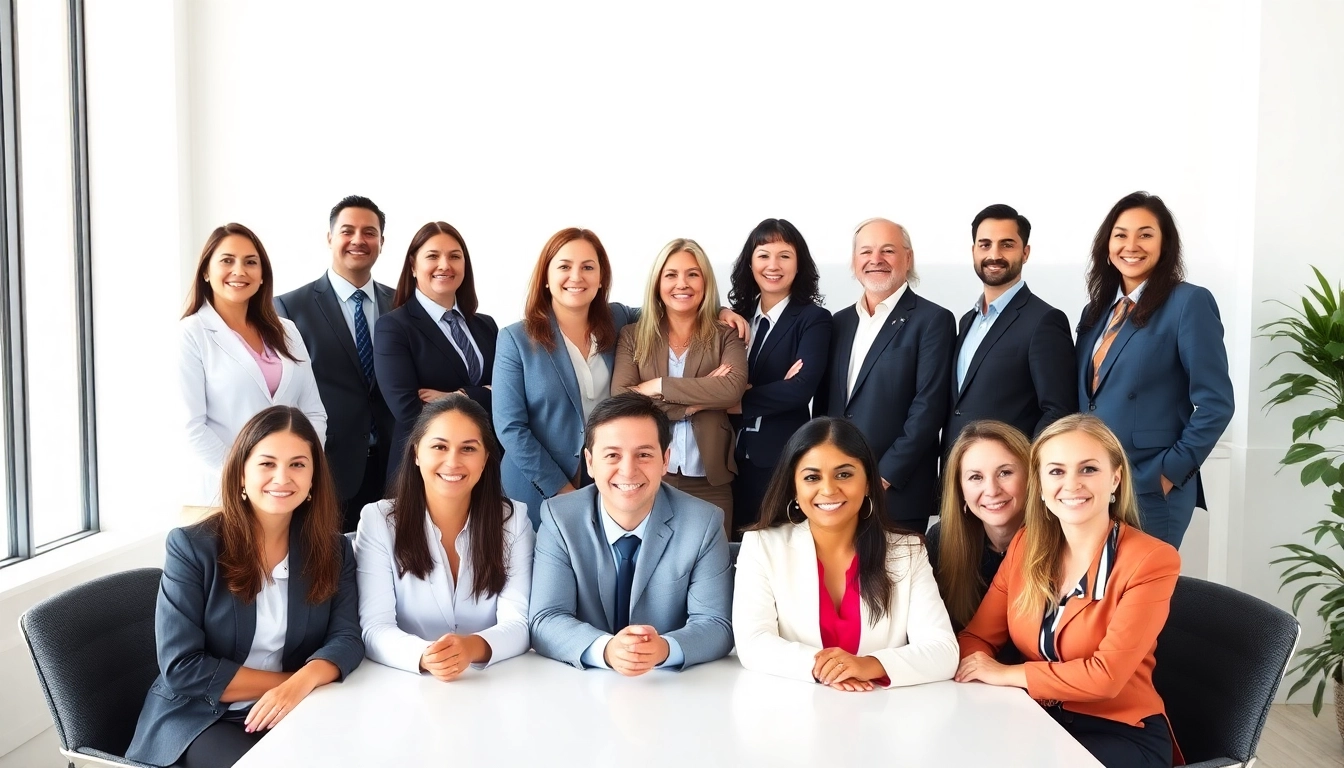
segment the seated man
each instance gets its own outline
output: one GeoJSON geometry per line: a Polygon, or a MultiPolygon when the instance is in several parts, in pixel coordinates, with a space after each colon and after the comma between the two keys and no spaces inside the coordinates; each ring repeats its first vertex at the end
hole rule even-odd
{"type": "Polygon", "coordinates": [[[543,501],[533,571],[530,624],[533,645],[538,653],[582,668],[607,667],[635,677],[655,668],[679,669],[726,656],[733,644],[730,620],[733,580],[721,509],[661,483],[668,465],[671,430],[667,418],[650,397],[627,392],[605,400],[592,410],[585,429],[585,459],[593,485],[543,501]]]}

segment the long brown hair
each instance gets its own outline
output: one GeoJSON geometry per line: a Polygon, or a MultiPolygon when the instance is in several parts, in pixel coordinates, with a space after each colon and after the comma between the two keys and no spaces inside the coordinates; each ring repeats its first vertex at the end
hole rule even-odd
{"type": "Polygon", "coordinates": [[[999,443],[1017,459],[1020,471],[1026,473],[1029,465],[1031,448],[1029,441],[1018,429],[1005,423],[991,420],[977,420],[967,424],[956,439],[944,463],[938,562],[936,579],[954,627],[965,627],[974,615],[988,587],[981,574],[980,567],[986,536],[983,523],[965,508],[967,503],[961,486],[962,461],[967,450],[978,442],[991,441],[999,443]]]}
{"type": "Polygon", "coordinates": [[[284,328],[274,308],[273,301],[273,274],[270,260],[259,238],[247,227],[238,223],[228,223],[214,229],[203,247],[183,317],[188,317],[198,312],[207,301],[214,307],[213,289],[208,280],[208,264],[214,253],[226,237],[236,235],[247,238],[256,249],[262,271],[262,280],[257,292],[249,299],[246,315],[247,323],[257,330],[263,341],[264,345],[276,353],[297,362],[297,358],[291,352],[284,328]]]}
{"type": "Polygon", "coordinates": [[[529,338],[548,352],[554,351],[557,345],[551,326],[553,314],[552,295],[547,285],[549,265],[563,246],[575,240],[583,240],[590,244],[596,252],[600,275],[600,285],[589,307],[587,320],[590,331],[596,338],[598,350],[604,352],[612,348],[616,341],[616,331],[608,300],[611,281],[611,270],[608,255],[598,237],[590,230],[571,227],[556,232],[545,244],[535,265],[529,285],[524,314],[524,328],[529,338]]]}
{"type": "Polygon", "coordinates": [[[230,592],[245,603],[251,603],[270,577],[265,568],[260,526],[249,501],[242,498],[245,464],[259,442],[273,434],[289,431],[309,444],[313,473],[311,495],[294,510],[291,525],[301,524],[303,574],[309,581],[307,600],[310,605],[321,604],[337,593],[342,565],[342,549],[340,541],[338,503],[324,451],[314,428],[302,411],[290,406],[271,406],[256,414],[241,429],[225,461],[221,485],[222,507],[208,518],[215,526],[220,538],[219,563],[230,592]]]}
{"type": "Polygon", "coordinates": [[[633,357],[637,365],[650,358],[660,341],[666,341],[666,308],[661,296],[660,285],[662,272],[670,256],[683,252],[690,253],[695,259],[703,277],[704,293],[696,319],[696,328],[692,336],[692,343],[711,344],[717,333],[717,318],[720,308],[718,289],[711,264],[704,250],[693,239],[679,238],[666,244],[656,257],[649,275],[642,311],[636,327],[633,357]]]}
{"type": "Polygon", "coordinates": [[[1119,440],[1100,419],[1092,415],[1079,413],[1063,417],[1045,428],[1038,436],[1031,450],[1025,523],[1025,542],[1022,563],[1024,588],[1013,605],[1023,616],[1041,616],[1047,608],[1056,609],[1059,604],[1057,571],[1065,542],[1063,532],[1057,518],[1049,512],[1042,498],[1040,454],[1043,446],[1051,440],[1066,433],[1080,431],[1097,440],[1106,452],[1112,468],[1121,468],[1121,480],[1115,492],[1116,501],[1110,504],[1110,517],[1134,528],[1141,529],[1136,496],[1133,489],[1131,468],[1119,440]]]}
{"type": "Polygon", "coordinates": [[[417,252],[433,237],[442,234],[452,237],[461,247],[463,255],[463,278],[455,294],[457,309],[469,320],[478,310],[478,299],[474,282],[474,272],[467,244],[455,227],[443,221],[428,222],[420,228],[411,239],[398,282],[392,308],[400,307],[413,296],[417,285],[414,269],[417,252]]]}
{"type": "Polygon", "coordinates": [[[423,479],[416,461],[416,449],[434,420],[442,414],[455,411],[467,416],[478,426],[486,453],[486,463],[482,474],[471,493],[468,512],[470,553],[474,576],[471,595],[477,600],[498,595],[504,588],[508,573],[508,550],[504,537],[504,525],[514,514],[513,502],[504,495],[500,465],[502,450],[483,407],[462,393],[451,393],[424,406],[405,444],[399,469],[391,489],[392,511],[395,533],[394,555],[400,576],[408,573],[425,580],[434,569],[425,527],[427,504],[423,479]]]}
{"type": "Polygon", "coordinates": [[[1116,222],[1125,211],[1141,207],[1152,213],[1157,220],[1162,239],[1158,260],[1147,280],[1147,284],[1138,302],[1128,316],[1128,321],[1138,328],[1144,327],[1154,312],[1163,305],[1177,285],[1184,280],[1185,275],[1180,237],[1172,214],[1160,197],[1139,191],[1125,196],[1114,205],[1094,235],[1089,266],[1086,275],[1089,300],[1080,320],[1079,331],[1085,332],[1095,326],[1102,316],[1114,303],[1117,291],[1123,283],[1121,274],[1110,261],[1110,238],[1116,222]]]}
{"type": "Polygon", "coordinates": [[[744,530],[760,531],[788,524],[801,524],[804,520],[801,514],[794,516],[791,512],[796,503],[796,480],[797,466],[805,454],[818,445],[831,444],[844,454],[857,460],[864,468],[868,482],[867,499],[868,512],[859,517],[854,543],[859,561],[859,592],[869,610],[871,626],[890,611],[895,584],[888,561],[892,548],[887,536],[895,531],[888,525],[884,492],[876,458],[857,426],[846,419],[819,416],[806,423],[791,436],[781,453],[761,504],[759,521],[744,530]]]}

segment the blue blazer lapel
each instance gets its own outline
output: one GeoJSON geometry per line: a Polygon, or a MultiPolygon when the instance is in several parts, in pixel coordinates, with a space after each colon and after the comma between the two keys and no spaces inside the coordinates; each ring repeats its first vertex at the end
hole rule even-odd
{"type": "Polygon", "coordinates": [[[889,316],[887,323],[878,333],[866,355],[850,395],[851,399],[861,388],[867,376],[883,352],[892,342],[906,324],[916,305],[916,297],[909,288],[889,316]]]}
{"type": "MultiPolygon", "coordinates": [[[[1108,375],[1125,346],[1136,332],[1135,326],[1127,319],[1119,331],[1102,363],[1099,375],[1097,391],[1103,386],[1108,375]]],[[[1090,359],[1090,349],[1088,357],[1090,359]]]]}
{"type": "Polygon", "coordinates": [[[331,285],[329,278],[324,275],[314,286],[315,302],[331,328],[334,337],[345,352],[351,363],[362,376],[363,370],[353,338],[345,321],[344,313],[340,306],[339,298],[331,285]]]}
{"type": "MultiPolygon", "coordinates": [[[[582,402],[577,381],[577,376],[570,358],[565,340],[559,328],[556,320],[553,315],[550,321],[553,337],[556,343],[549,356],[558,377],[576,412],[582,422],[582,402]]],[[[607,362],[610,372],[614,355],[607,362]]]]}
{"type": "MultiPolygon", "coordinates": [[[[785,308],[779,320],[778,324],[771,328],[758,355],[758,361],[769,356],[774,349],[787,334],[790,327],[796,322],[797,318],[803,307],[799,302],[790,301],[789,305],[785,308]]],[[[749,371],[749,375],[755,372],[749,371]]]]}
{"type": "MultiPolygon", "coordinates": [[[[284,669],[290,671],[297,670],[304,660],[291,658],[303,640],[308,625],[310,608],[307,598],[309,584],[304,572],[304,552],[302,548],[302,521],[297,516],[291,521],[289,540],[289,574],[287,594],[288,600],[286,636],[282,657],[284,669]]],[[[255,627],[255,603],[253,609],[253,619],[255,627]]]]}
{"type": "Polygon", "coordinates": [[[607,624],[605,630],[614,632],[616,603],[615,599],[616,573],[610,546],[607,541],[600,506],[600,497],[594,488],[592,494],[592,507],[590,521],[596,546],[596,574],[598,590],[607,624]]]}
{"type": "Polygon", "coordinates": [[[631,604],[632,613],[665,552],[674,532],[673,525],[672,502],[665,490],[660,488],[645,529],[645,537],[639,548],[631,593],[631,604]]]}
{"type": "Polygon", "coordinates": [[[465,381],[467,377],[467,371],[465,363],[462,358],[446,337],[436,318],[431,318],[414,295],[405,304],[415,327],[438,349],[449,366],[453,367],[457,379],[465,381]]]}

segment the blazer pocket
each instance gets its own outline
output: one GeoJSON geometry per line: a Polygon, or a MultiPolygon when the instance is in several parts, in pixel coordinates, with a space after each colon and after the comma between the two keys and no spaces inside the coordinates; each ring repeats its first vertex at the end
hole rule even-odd
{"type": "Polygon", "coordinates": [[[182,697],[169,689],[157,681],[151,685],[150,693],[169,701],[175,701],[182,697]]]}
{"type": "MultiPolygon", "coordinates": [[[[671,590],[685,583],[689,580],[690,573],[686,572],[678,576],[667,579],[651,579],[645,591],[658,590],[671,590]]],[[[676,594],[680,594],[686,592],[686,588],[682,587],[676,594]]]]}
{"type": "Polygon", "coordinates": [[[1168,448],[1174,445],[1178,440],[1181,433],[1171,430],[1138,430],[1131,433],[1131,443],[1136,448],[1168,448]]]}

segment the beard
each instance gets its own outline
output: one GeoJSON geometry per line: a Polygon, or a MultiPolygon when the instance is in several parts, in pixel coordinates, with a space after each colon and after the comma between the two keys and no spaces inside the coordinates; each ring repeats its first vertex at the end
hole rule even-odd
{"type": "Polygon", "coordinates": [[[998,287],[1012,282],[1020,276],[1022,269],[1022,263],[1012,264],[1005,260],[999,259],[986,259],[985,261],[979,262],[974,265],[975,272],[984,285],[992,287],[998,287]],[[995,275],[988,275],[985,269],[986,263],[1004,267],[1003,271],[995,275]]]}

